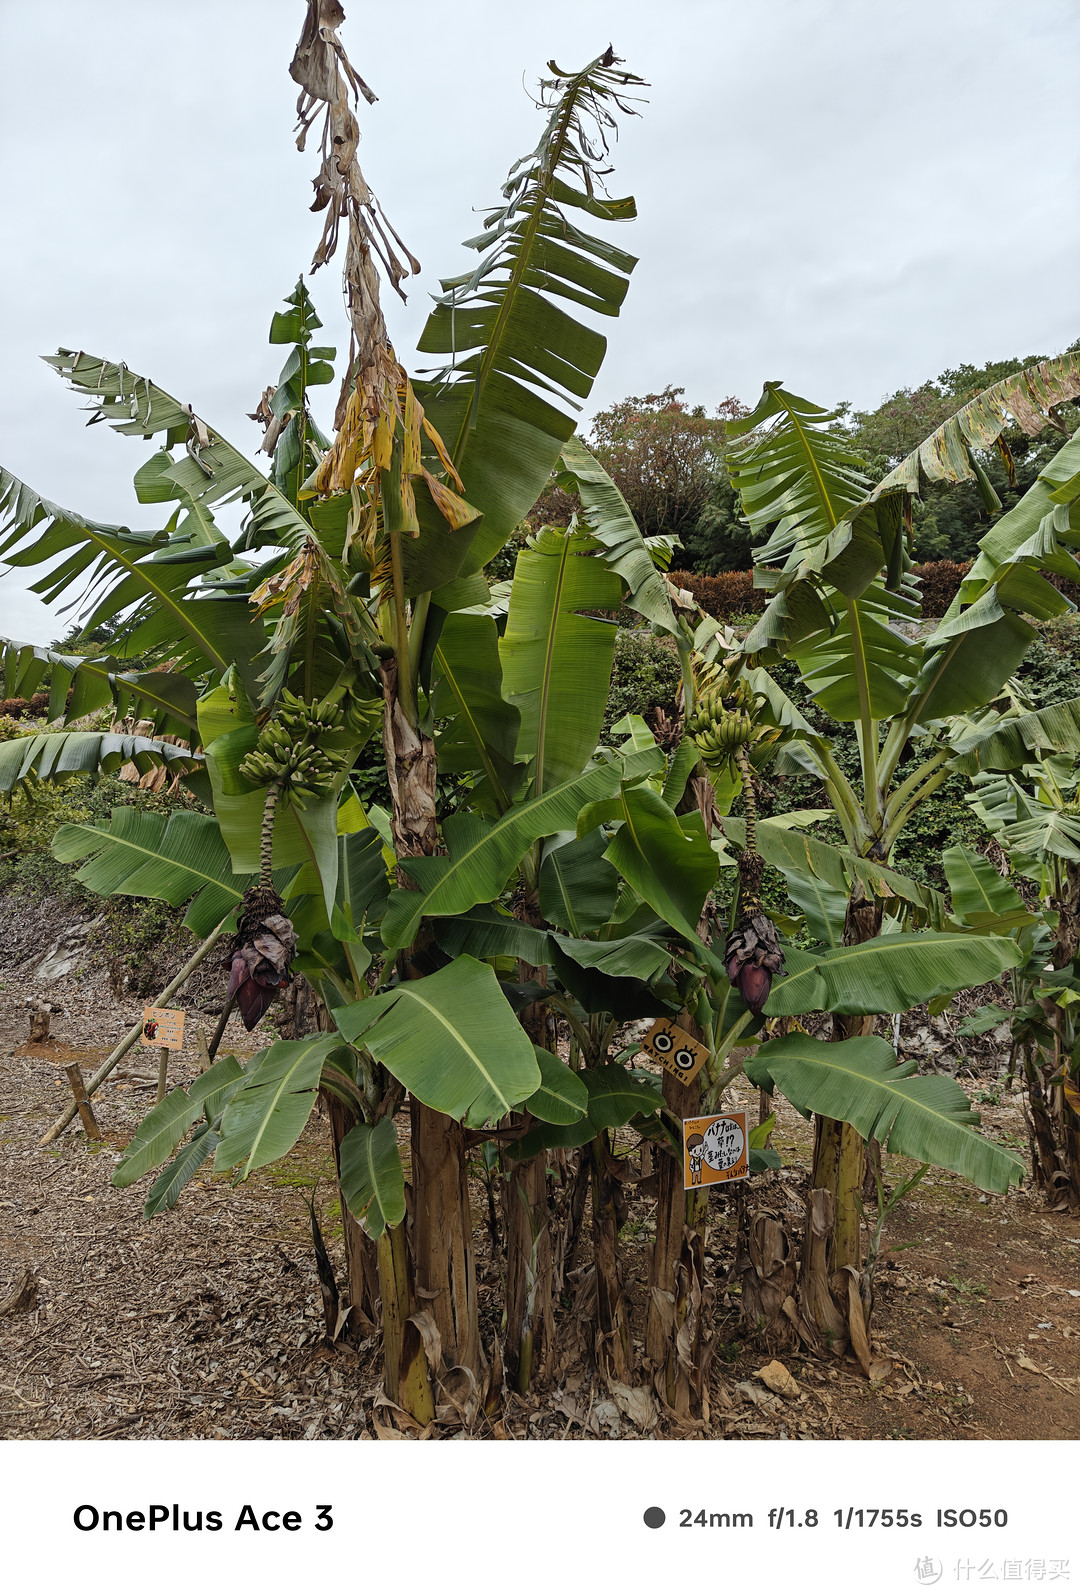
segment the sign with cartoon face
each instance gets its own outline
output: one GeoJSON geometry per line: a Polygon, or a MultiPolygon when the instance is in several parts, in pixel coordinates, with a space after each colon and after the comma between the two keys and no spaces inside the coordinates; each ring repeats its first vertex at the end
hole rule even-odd
{"type": "Polygon", "coordinates": [[[686,1190],[748,1177],[748,1138],[746,1114],[741,1111],[683,1120],[684,1186],[686,1190]]]}
{"type": "Polygon", "coordinates": [[[171,1050],[182,1050],[185,1010],[175,1010],[163,1008],[145,1007],[140,1041],[143,1046],[171,1050]]]}
{"type": "Polygon", "coordinates": [[[683,1084],[689,1084],[695,1079],[709,1056],[708,1048],[695,1040],[681,1028],[669,1020],[658,1018],[643,1039],[642,1046],[649,1056],[683,1084]]]}

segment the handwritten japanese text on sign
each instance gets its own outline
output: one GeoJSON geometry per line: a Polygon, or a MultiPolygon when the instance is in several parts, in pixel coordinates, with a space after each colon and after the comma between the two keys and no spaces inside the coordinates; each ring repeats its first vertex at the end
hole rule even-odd
{"type": "Polygon", "coordinates": [[[683,1120],[684,1188],[688,1190],[748,1177],[748,1140],[746,1115],[743,1111],[721,1114],[683,1120]]]}

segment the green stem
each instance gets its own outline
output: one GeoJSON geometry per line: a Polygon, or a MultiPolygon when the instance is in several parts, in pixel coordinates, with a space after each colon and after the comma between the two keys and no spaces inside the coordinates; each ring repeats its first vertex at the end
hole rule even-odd
{"type": "Polygon", "coordinates": [[[424,592],[413,600],[410,625],[408,631],[408,650],[410,679],[414,684],[419,678],[419,667],[426,626],[431,600],[431,592],[424,592]]]}
{"type": "Polygon", "coordinates": [[[948,750],[941,750],[925,762],[892,794],[885,808],[884,819],[887,826],[898,811],[919,785],[926,778],[948,758],[949,754],[948,750]]]}
{"type": "Polygon", "coordinates": [[[885,831],[882,840],[887,856],[903,829],[910,815],[919,804],[949,778],[951,771],[946,768],[937,770],[919,789],[904,807],[896,815],[885,831]]]}
{"type": "Polygon", "coordinates": [[[388,534],[391,554],[392,580],[392,596],[394,627],[394,647],[397,664],[397,682],[396,687],[398,702],[407,721],[415,728],[417,719],[408,643],[408,630],[403,589],[403,567],[400,530],[391,529],[388,534]]]}
{"type": "Polygon", "coordinates": [[[272,859],[275,812],[282,790],[281,782],[275,782],[269,787],[264,805],[260,837],[260,863],[259,886],[265,889],[271,888],[273,884],[272,859]]]}

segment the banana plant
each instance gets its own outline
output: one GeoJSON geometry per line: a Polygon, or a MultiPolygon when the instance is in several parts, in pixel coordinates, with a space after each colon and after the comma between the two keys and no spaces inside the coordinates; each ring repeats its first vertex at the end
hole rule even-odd
{"type": "MultiPolygon", "coordinates": [[[[633,603],[673,630],[664,589],[636,526],[612,523],[610,504],[566,536],[546,535],[523,558],[503,637],[480,568],[536,498],[564,450],[563,469],[588,474],[593,462],[573,443],[574,409],[589,394],[606,342],[577,312],[616,314],[634,259],[576,222],[575,211],[601,222],[630,220],[634,202],[604,198],[600,151],[632,79],[608,51],[578,74],[557,73],[542,86],[549,120],[537,151],[516,166],[480,240],[481,264],[466,280],[448,282],[420,344],[449,362],[422,385],[408,379],[385,336],[372,260],[380,225],[354,160],[323,164],[331,217],[350,216],[346,280],[355,338],[330,445],[306,405],[309,386],[329,380],[333,350],[312,343],[319,322],[302,283],[272,323],[271,340],[292,345],[283,372],[257,408],[272,465],[264,474],[185,404],[122,365],[63,350],[50,362],[115,430],[162,443],[135,477],[139,502],[173,506],[162,529],[136,533],[63,511],[8,475],[0,479],[8,560],[26,568],[65,556],[35,587],[52,601],[87,583],[87,627],[122,614],[127,623],[116,661],[46,656],[12,645],[6,663],[22,679],[52,668],[54,719],[129,702],[161,732],[181,733],[214,817],[177,816],[157,835],[118,810],[108,826],[62,830],[55,845],[93,888],[193,901],[188,923],[235,914],[230,979],[252,1024],[291,966],[306,973],[323,999],[331,1027],[316,1047],[255,1054],[230,1100],[198,1130],[199,1151],[244,1174],[299,1133],[318,1088],[333,1099],[340,1180],[378,1252],[388,1387],[419,1417],[431,1416],[431,1375],[404,1248],[401,1188],[385,1126],[407,1090],[413,1105],[414,1271],[448,1363],[481,1369],[465,1158],[467,1140],[512,1111],[539,1118],[566,1090],[541,1089],[542,1066],[490,962],[438,948],[431,927],[496,901],[510,879],[537,891],[547,837],[574,832],[580,810],[644,778],[630,754],[593,759],[610,673],[615,627],[580,611],[633,603]],[[380,717],[393,805],[384,837],[353,794],[348,774],[380,717]],[[472,797],[446,825],[449,858],[438,859],[434,777],[439,758],[469,779],[472,797]],[[233,544],[213,520],[217,503],[240,497],[248,510],[233,544]],[[125,654],[151,668],[124,671],[125,654]]],[[[294,65],[309,120],[322,113],[338,146],[355,130],[349,93],[357,85],[329,20],[311,5],[294,65]]],[[[171,1200],[197,1161],[187,1142],[165,1183],[171,1200]]],[[[315,264],[332,254],[337,222],[325,233],[315,264]]],[[[59,775],[63,761],[40,752],[39,766],[59,775]]]]}
{"type": "MultiPolygon", "coordinates": [[[[1033,623],[1072,607],[1046,577],[1080,575],[1071,520],[1080,490],[1080,435],[1069,438],[1018,505],[994,523],[953,608],[934,629],[917,640],[909,634],[921,613],[908,550],[911,498],[927,480],[976,480],[989,514],[1001,509],[979,460],[979,450],[1000,445],[1010,415],[1032,436],[1049,423],[1061,426],[1056,407],[1080,394],[1080,358],[1072,353],[997,383],[962,408],[876,486],[871,486],[838,423],[839,417],[769,382],[755,411],[728,427],[729,439],[747,439],[729,448],[729,468],[753,534],[768,539],[756,550],[757,582],[773,594],[763,616],[742,644],[743,666],[759,668],[782,656],[794,660],[804,687],[822,712],[856,730],[860,779],[847,778],[829,738],[802,722],[789,754],[820,779],[851,852],[872,866],[886,866],[911,814],[949,777],[953,719],[989,703],[1012,673],[1035,633],[1033,623]]],[[[818,1329],[832,1335],[848,1303],[827,1303],[829,1278],[862,1264],[857,1196],[863,1175],[863,1138],[826,1114],[817,1121],[814,1189],[826,1192],[831,1240],[814,1254],[820,1274],[818,1329]]],[[[880,935],[885,897],[863,878],[855,878],[835,934],[853,944],[880,935]]],[[[837,1041],[868,1036],[869,1019],[843,1016],[835,1021],[837,1041]]],[[[800,904],[818,894],[811,878],[797,863],[788,875],[800,904]]],[[[774,684],[766,695],[773,711],[782,695],[774,684]]]]}
{"type": "MultiPolygon", "coordinates": [[[[1011,1026],[1013,1063],[1019,1060],[1024,1090],[1034,1180],[1052,1203],[1080,1212],[1080,1044],[1074,1010],[1080,998],[1080,802],[1080,748],[1076,748],[1080,700],[1071,700],[1042,710],[996,713],[972,721],[957,761],[973,774],[969,802],[1003,851],[1013,874],[1030,882],[1039,912],[1034,915],[1015,890],[1000,879],[987,860],[954,859],[953,870],[977,870],[983,900],[973,891],[957,906],[969,924],[979,914],[1012,912],[1017,921],[1011,930],[1025,957],[1011,977],[1012,1005],[1006,1013],[993,1004],[978,1011],[960,1028],[975,1035],[1006,1021],[1011,1026]]],[[[961,883],[950,879],[956,904],[961,883]]]]}

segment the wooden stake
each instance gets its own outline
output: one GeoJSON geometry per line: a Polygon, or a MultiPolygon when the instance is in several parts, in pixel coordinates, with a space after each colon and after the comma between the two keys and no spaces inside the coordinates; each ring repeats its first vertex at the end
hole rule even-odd
{"type": "MultiPolygon", "coordinates": [[[[232,915],[226,917],[203,943],[174,979],[153,1002],[152,1006],[163,1007],[178,992],[223,934],[232,915]]],[[[86,1088],[87,1096],[91,1096],[137,1042],[142,1034],[143,1022],[141,1017],[105,1062],[91,1078],[86,1088]]],[[[75,1116],[76,1107],[73,1102],[58,1118],[38,1143],[39,1147],[48,1145],[60,1136],[75,1116]]]]}
{"type": "Polygon", "coordinates": [[[92,1139],[102,1141],[103,1136],[94,1114],[87,1092],[80,1068],[76,1063],[65,1067],[65,1072],[71,1086],[75,1105],[87,1134],[92,1139]]]}
{"type": "Polygon", "coordinates": [[[167,1081],[169,1054],[169,1049],[163,1047],[159,1052],[159,1064],[157,1090],[155,1102],[159,1103],[164,1100],[167,1090],[167,1081]]]}

